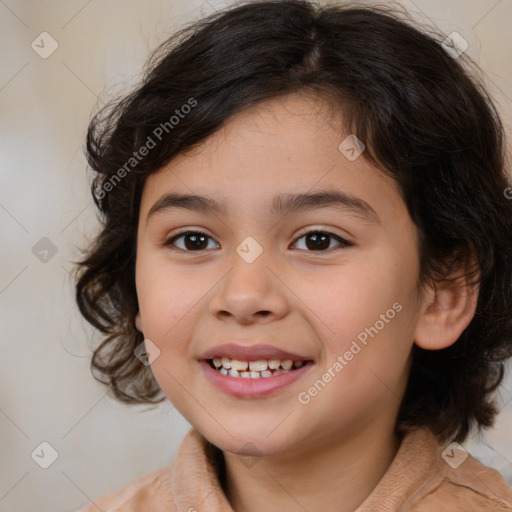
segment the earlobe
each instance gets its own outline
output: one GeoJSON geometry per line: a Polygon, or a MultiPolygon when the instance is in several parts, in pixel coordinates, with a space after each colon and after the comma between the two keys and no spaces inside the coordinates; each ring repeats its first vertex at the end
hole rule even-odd
{"type": "Polygon", "coordinates": [[[427,350],[437,350],[449,347],[455,343],[474,317],[478,299],[479,288],[478,284],[470,284],[466,276],[462,275],[454,279],[452,274],[452,279],[439,282],[425,291],[423,304],[418,321],[415,333],[414,342],[420,347],[427,350]]]}
{"type": "Polygon", "coordinates": [[[136,314],[135,321],[135,325],[138,331],[142,333],[143,332],[142,321],[140,313],[140,311],[136,314]]]}

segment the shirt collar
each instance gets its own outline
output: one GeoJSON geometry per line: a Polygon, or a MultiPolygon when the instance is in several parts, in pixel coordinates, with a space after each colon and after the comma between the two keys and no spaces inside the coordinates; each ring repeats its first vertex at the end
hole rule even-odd
{"type": "MultiPolygon", "coordinates": [[[[375,510],[382,512],[396,511],[428,492],[437,485],[441,474],[445,473],[447,464],[439,457],[437,440],[429,430],[420,428],[413,428],[405,431],[401,444],[388,470],[368,497],[355,512],[371,512],[375,510]]],[[[171,478],[172,494],[179,511],[189,512],[207,510],[211,512],[234,512],[224,493],[218,474],[224,472],[219,457],[220,451],[212,445],[193,427],[186,435],[177,453],[171,478]]]]}

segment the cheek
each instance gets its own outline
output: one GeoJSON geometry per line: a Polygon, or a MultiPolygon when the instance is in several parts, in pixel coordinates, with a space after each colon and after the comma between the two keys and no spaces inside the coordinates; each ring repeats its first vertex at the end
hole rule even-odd
{"type": "Polygon", "coordinates": [[[415,318],[417,314],[416,294],[414,290],[417,277],[417,270],[413,254],[399,254],[391,249],[380,248],[377,258],[375,254],[351,262],[345,266],[339,266],[334,272],[331,268],[323,277],[318,275],[302,290],[297,291],[299,296],[309,297],[307,304],[317,319],[315,323],[326,353],[326,365],[330,366],[339,356],[346,356],[348,363],[344,373],[360,372],[363,368],[373,368],[393,379],[392,375],[400,373],[411,349],[415,318]],[[315,293],[311,288],[308,293],[306,287],[315,287],[315,293]]]}
{"type": "Polygon", "coordinates": [[[303,284],[304,290],[298,291],[298,295],[308,297],[306,304],[321,321],[325,328],[325,334],[329,333],[331,337],[349,338],[358,334],[360,330],[373,324],[397,301],[401,301],[406,294],[405,289],[405,284],[408,278],[404,276],[404,272],[388,265],[383,257],[376,262],[372,262],[360,260],[346,265],[337,267],[335,271],[327,269],[322,277],[318,273],[312,281],[303,284]]]}
{"type": "Polygon", "coordinates": [[[193,285],[187,285],[174,269],[170,268],[161,258],[146,254],[142,251],[138,254],[136,266],[136,284],[139,307],[145,336],[153,341],[157,346],[162,347],[166,344],[166,340],[173,332],[173,328],[186,314],[189,309],[187,290],[193,290],[193,285]]]}
{"type": "Polygon", "coordinates": [[[322,332],[321,336],[326,358],[322,363],[317,377],[326,382],[325,386],[312,379],[302,391],[311,398],[311,411],[313,416],[322,417],[329,414],[334,428],[343,428],[347,417],[357,418],[357,428],[363,428],[368,418],[396,406],[407,376],[407,361],[412,346],[413,326],[416,312],[414,300],[409,287],[416,277],[413,271],[409,273],[395,265],[386,264],[382,261],[373,265],[352,266],[350,271],[336,273],[336,278],[331,278],[325,292],[318,295],[312,308],[322,321],[316,321],[322,332]]]}
{"type": "Polygon", "coordinates": [[[183,363],[188,357],[188,341],[190,337],[190,329],[187,315],[193,314],[192,308],[199,298],[195,292],[197,283],[191,283],[179,273],[159,258],[152,255],[143,255],[137,260],[136,271],[136,282],[139,307],[142,320],[144,337],[151,340],[159,349],[159,355],[151,364],[151,370],[160,387],[169,400],[180,410],[187,405],[182,390],[183,383],[187,382],[188,370],[183,363]]]}
{"type": "Polygon", "coordinates": [[[207,270],[199,271],[197,266],[171,263],[165,255],[165,251],[154,253],[141,251],[136,267],[136,283],[139,306],[145,336],[153,341],[164,354],[172,350],[173,354],[178,355],[182,358],[186,357],[197,315],[203,311],[211,297],[212,290],[218,281],[218,273],[207,270]]]}

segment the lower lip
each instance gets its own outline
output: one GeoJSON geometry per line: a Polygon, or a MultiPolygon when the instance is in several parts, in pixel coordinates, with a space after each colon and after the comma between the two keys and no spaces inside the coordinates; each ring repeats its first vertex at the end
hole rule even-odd
{"type": "Polygon", "coordinates": [[[252,378],[232,377],[226,376],[213,369],[207,361],[201,360],[199,362],[209,381],[215,386],[227,394],[241,398],[253,398],[264,397],[275,393],[284,387],[296,381],[308,371],[315,364],[311,361],[308,361],[301,367],[292,371],[274,376],[268,377],[252,378]]]}

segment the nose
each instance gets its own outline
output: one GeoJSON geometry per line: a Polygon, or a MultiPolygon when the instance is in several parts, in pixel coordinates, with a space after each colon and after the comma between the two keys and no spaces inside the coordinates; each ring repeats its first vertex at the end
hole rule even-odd
{"type": "Polygon", "coordinates": [[[286,287],[277,275],[278,269],[272,262],[268,252],[264,251],[255,261],[249,263],[237,254],[232,259],[232,266],[215,288],[210,304],[210,313],[220,319],[226,321],[232,321],[245,325],[257,322],[269,323],[284,317],[289,311],[289,306],[285,295],[286,287]]]}

